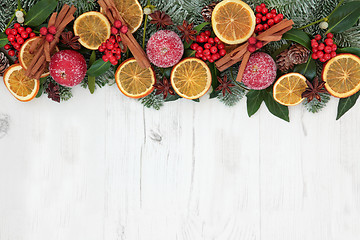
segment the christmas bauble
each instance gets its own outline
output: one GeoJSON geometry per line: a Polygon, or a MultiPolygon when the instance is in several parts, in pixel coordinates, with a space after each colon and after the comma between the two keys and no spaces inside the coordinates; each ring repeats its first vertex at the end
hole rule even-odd
{"type": "Polygon", "coordinates": [[[82,54],[72,50],[64,50],[57,53],[52,57],[50,62],[49,67],[50,74],[56,82],[63,86],[72,87],[77,85],[82,82],[86,74],[87,69],[86,62],[82,54]]]}
{"type": "Polygon", "coordinates": [[[182,42],[179,36],[175,32],[167,30],[161,30],[152,35],[148,42],[147,47],[147,54],[150,61],[155,65],[162,68],[166,68],[171,67],[177,64],[181,59],[183,55],[184,51],[184,47],[182,42]]]}

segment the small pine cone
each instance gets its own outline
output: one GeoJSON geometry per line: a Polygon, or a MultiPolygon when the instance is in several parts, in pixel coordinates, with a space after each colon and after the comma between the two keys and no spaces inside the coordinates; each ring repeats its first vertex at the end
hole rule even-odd
{"type": "Polygon", "coordinates": [[[292,63],[296,65],[306,63],[308,60],[310,53],[310,51],[306,48],[303,46],[299,44],[293,44],[289,49],[288,53],[289,59],[292,63]]]}
{"type": "Polygon", "coordinates": [[[276,62],[278,69],[282,72],[286,72],[294,68],[294,64],[291,60],[290,62],[288,51],[289,53],[289,49],[286,49],[277,56],[277,60],[276,62]]]}
{"type": "Polygon", "coordinates": [[[215,7],[219,2],[215,2],[211,3],[212,4],[206,6],[202,9],[201,13],[203,17],[206,22],[211,22],[211,19],[212,13],[215,7]]]}
{"type": "Polygon", "coordinates": [[[7,68],[9,67],[9,61],[8,59],[3,52],[0,52],[0,76],[2,76],[7,68]]]}

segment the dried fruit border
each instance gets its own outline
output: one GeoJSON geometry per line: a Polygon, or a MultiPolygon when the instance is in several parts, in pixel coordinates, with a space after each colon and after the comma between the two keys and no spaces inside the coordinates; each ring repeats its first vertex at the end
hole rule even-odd
{"type": "MultiPolygon", "coordinates": [[[[137,42],[124,43],[120,36],[125,36],[128,31],[126,22],[120,19],[113,19],[111,30],[112,36],[97,49],[92,51],[79,45],[79,37],[73,34],[73,22],[66,24],[63,32],[57,37],[57,29],[50,24],[52,13],[60,10],[67,1],[61,0],[19,0],[14,8],[14,1],[3,1],[4,12],[0,14],[0,20],[8,23],[0,23],[4,31],[0,35],[0,74],[3,74],[8,66],[18,62],[19,51],[26,40],[36,36],[43,36],[50,46],[54,40],[60,50],[73,50],[82,54],[87,63],[86,75],[81,84],[93,93],[97,87],[114,84],[114,73],[119,65],[127,59],[141,55],[141,53],[128,50],[139,42],[143,50],[146,50],[146,43],[152,34],[161,29],[170,29],[177,33],[183,42],[184,49],[182,59],[189,57],[196,57],[206,62],[212,73],[210,98],[218,98],[227,105],[232,105],[246,95],[249,116],[255,115],[263,101],[272,114],[289,122],[289,108],[274,100],[273,89],[276,80],[287,73],[298,72],[307,78],[307,88],[302,90],[301,97],[305,100],[304,104],[310,103],[310,111],[317,112],[330,98],[321,74],[324,65],[331,59],[335,58],[340,54],[349,53],[360,57],[360,51],[358,38],[359,34],[360,1],[328,0],[323,4],[328,8],[326,16],[322,15],[315,21],[300,25],[295,20],[295,26],[290,30],[285,26],[287,19],[298,18],[293,11],[278,12],[276,4],[272,0],[258,5],[256,1],[244,1],[252,7],[256,20],[256,24],[253,36],[241,46],[233,46],[222,43],[212,30],[211,21],[212,13],[218,2],[196,1],[203,9],[197,13],[197,20],[201,17],[202,22],[187,18],[180,23],[172,20],[171,12],[163,12],[164,1],[142,1],[144,17],[142,25],[134,35],[137,42]],[[241,80],[246,71],[247,63],[253,52],[265,52],[273,58],[277,68],[276,79],[262,79],[254,85],[244,84],[241,80]],[[353,35],[355,44],[349,44],[349,39],[343,39],[343,33],[355,28],[357,34],[353,35]],[[226,60],[227,56],[237,53],[240,48],[244,52],[240,59],[231,58],[226,60]],[[279,30],[266,34],[268,30],[278,26],[279,30]],[[224,65],[229,63],[233,66],[222,69],[221,59],[224,65]],[[265,84],[266,89],[258,89],[259,85],[265,84]],[[271,80],[271,87],[267,87],[271,80]]],[[[153,66],[158,78],[153,92],[139,100],[146,106],[158,109],[164,102],[174,101],[181,98],[172,88],[170,78],[172,67],[164,68],[153,66]]],[[[61,85],[50,76],[39,80],[40,88],[37,97],[45,93],[54,101],[59,102],[72,97],[71,88],[61,85]]],[[[360,92],[339,100],[337,120],[354,106],[360,94],[360,92]]],[[[95,0],[81,1],[75,3],[77,10],[75,17],[90,11],[99,11],[99,6],[95,0]]],[[[301,4],[295,3],[293,9],[301,4]]],[[[143,55],[139,57],[146,63],[143,55]]],[[[262,68],[273,68],[266,65],[262,68]]],[[[113,2],[106,0],[104,4],[113,2]]],[[[106,14],[110,20],[111,15],[106,14]]]]}

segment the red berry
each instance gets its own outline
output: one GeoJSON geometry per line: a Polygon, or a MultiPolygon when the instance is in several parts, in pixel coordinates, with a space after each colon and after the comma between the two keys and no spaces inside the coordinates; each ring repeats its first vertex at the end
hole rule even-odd
{"type": "Polygon", "coordinates": [[[15,23],[14,26],[15,29],[17,29],[21,27],[22,26],[18,23],[15,23]]]}
{"type": "Polygon", "coordinates": [[[318,51],[318,49],[316,48],[312,48],[312,52],[315,53],[319,52],[318,51]]]}
{"type": "Polygon", "coordinates": [[[324,58],[319,58],[320,61],[324,63],[324,62],[328,61],[324,58]]]}
{"type": "Polygon", "coordinates": [[[222,43],[221,42],[218,46],[219,51],[220,50],[225,48],[225,45],[222,43]]]}
{"type": "Polygon", "coordinates": [[[256,16],[256,18],[260,18],[260,19],[264,16],[260,13],[257,13],[256,16]]]}
{"type": "Polygon", "coordinates": [[[318,51],[317,54],[318,58],[322,58],[324,56],[324,52],[320,51],[318,51]]]}
{"type": "Polygon", "coordinates": [[[280,18],[280,20],[281,22],[284,18],[283,14],[279,14],[276,16],[280,18]]]}
{"type": "Polygon", "coordinates": [[[203,56],[204,54],[206,56],[211,54],[209,49],[205,49],[203,52],[203,56]]]}
{"type": "Polygon", "coordinates": [[[20,37],[21,38],[17,38],[17,43],[21,45],[24,43],[24,39],[20,37]]]}
{"type": "Polygon", "coordinates": [[[122,40],[119,34],[117,37],[116,35],[116,40],[117,42],[121,42],[122,40]]]}
{"type": "Polygon", "coordinates": [[[109,60],[109,56],[107,55],[103,55],[102,58],[104,62],[110,61],[109,60]]]}
{"type": "Polygon", "coordinates": [[[210,58],[207,60],[211,63],[215,62],[214,61],[212,58],[210,58]]]}
{"type": "Polygon", "coordinates": [[[40,30],[40,34],[44,36],[46,36],[48,32],[48,29],[46,27],[42,27],[40,30]]]}
{"type": "Polygon", "coordinates": [[[334,36],[332,33],[328,33],[327,35],[327,39],[328,38],[332,39],[334,36]]]}
{"type": "Polygon", "coordinates": [[[266,16],[267,19],[271,19],[272,14],[271,13],[267,13],[266,16]]]}
{"type": "Polygon", "coordinates": [[[114,27],[120,29],[122,26],[122,22],[120,20],[116,20],[114,23],[114,27]]]}
{"type": "Polygon", "coordinates": [[[323,51],[325,49],[325,45],[326,44],[323,43],[319,44],[318,49],[318,50],[323,51]]]}
{"type": "Polygon", "coordinates": [[[204,46],[205,49],[209,49],[213,46],[209,43],[206,43],[204,46]]]}
{"type": "Polygon", "coordinates": [[[216,59],[213,60],[217,60],[221,58],[221,55],[218,53],[217,53],[212,56],[216,59]]]}
{"type": "Polygon", "coordinates": [[[205,32],[201,32],[200,35],[202,36],[206,36],[205,32]]]}
{"type": "Polygon", "coordinates": [[[100,52],[104,52],[105,50],[105,48],[101,45],[100,47],[99,45],[98,51],[100,52]]]}
{"type": "Polygon", "coordinates": [[[196,49],[199,45],[196,43],[192,43],[194,44],[191,44],[190,48],[193,50],[197,50],[196,49]]]}
{"type": "Polygon", "coordinates": [[[105,50],[105,54],[109,57],[112,56],[112,52],[109,50],[105,50]]]}
{"type": "Polygon", "coordinates": [[[259,6],[262,8],[266,8],[266,7],[265,3],[263,3],[259,6]]]}
{"type": "Polygon", "coordinates": [[[209,36],[205,35],[204,38],[204,42],[207,42],[209,40],[209,36]]]}
{"type": "Polygon", "coordinates": [[[33,32],[31,32],[29,36],[31,38],[36,36],[37,35],[33,32]]]}
{"type": "Polygon", "coordinates": [[[275,23],[274,19],[269,19],[268,21],[268,25],[271,26],[273,26],[275,23]]]}
{"type": "Polygon", "coordinates": [[[12,29],[11,32],[12,35],[17,35],[17,33],[18,33],[16,29],[12,29]]]}
{"type": "Polygon", "coordinates": [[[5,31],[6,36],[7,35],[10,35],[11,33],[11,29],[9,28],[8,27],[5,31]]]}
{"type": "Polygon", "coordinates": [[[274,21],[276,24],[280,22],[280,20],[281,22],[280,17],[276,16],[274,19],[274,21]]]}
{"type": "Polygon", "coordinates": [[[12,44],[15,50],[16,49],[17,50],[21,48],[19,47],[21,47],[19,43],[16,42],[12,44]]]}
{"type": "Polygon", "coordinates": [[[312,54],[312,59],[316,60],[317,58],[318,60],[318,55],[315,53],[312,54]]]}
{"type": "Polygon", "coordinates": [[[54,39],[54,35],[51,34],[47,34],[46,37],[46,41],[50,42],[49,43],[53,41],[54,39]]]}
{"type": "Polygon", "coordinates": [[[23,39],[27,39],[28,37],[28,33],[27,32],[23,32],[22,31],[21,36],[23,39]]]}
{"type": "Polygon", "coordinates": [[[277,13],[276,9],[272,9],[271,12],[273,14],[277,14],[277,13]]]}
{"type": "Polygon", "coordinates": [[[260,18],[256,18],[256,24],[260,24],[262,21],[262,19],[260,18]]]}
{"type": "Polygon", "coordinates": [[[219,43],[220,41],[221,40],[217,37],[214,38],[215,43],[219,43]]]}
{"type": "Polygon", "coordinates": [[[116,55],[121,55],[121,49],[120,48],[116,48],[116,55]]]}
{"type": "Polygon", "coordinates": [[[254,45],[249,45],[248,48],[247,48],[250,53],[252,53],[256,51],[256,46],[254,45]]]}
{"type": "Polygon", "coordinates": [[[204,56],[203,53],[198,53],[199,58],[202,58],[204,56]]]}
{"type": "Polygon", "coordinates": [[[257,39],[255,37],[251,37],[248,39],[248,43],[251,45],[255,45],[257,43],[257,39]]]}
{"type": "Polygon", "coordinates": [[[20,34],[25,31],[25,28],[23,27],[19,27],[18,29],[18,33],[20,33],[20,34]]]}
{"type": "Polygon", "coordinates": [[[326,54],[327,53],[331,53],[332,52],[332,48],[330,46],[326,46],[324,50],[326,54]]]}
{"type": "Polygon", "coordinates": [[[114,46],[111,42],[107,42],[109,43],[106,43],[106,47],[108,50],[112,50],[114,47],[114,46]]]}
{"type": "Polygon", "coordinates": [[[259,5],[260,6],[256,6],[256,12],[260,13],[262,9],[263,8],[259,5]]]}
{"type": "Polygon", "coordinates": [[[261,13],[263,14],[267,14],[269,11],[266,7],[264,9],[263,7],[261,13]]]}
{"type": "Polygon", "coordinates": [[[224,49],[220,49],[219,52],[220,56],[225,56],[226,54],[226,50],[224,49]]]}
{"type": "Polygon", "coordinates": [[[111,32],[113,35],[117,35],[119,31],[117,28],[113,27],[111,27],[111,32]]]}
{"type": "Polygon", "coordinates": [[[117,52],[117,49],[114,48],[110,51],[114,54],[118,53],[117,52]]]}
{"type": "Polygon", "coordinates": [[[33,30],[29,27],[27,27],[26,30],[26,32],[30,34],[32,31],[33,30]]]}
{"type": "Polygon", "coordinates": [[[262,19],[263,22],[266,22],[267,20],[266,16],[263,16],[262,19]]]}
{"type": "Polygon", "coordinates": [[[209,38],[208,41],[209,44],[214,44],[215,42],[214,38],[209,38]]]}
{"type": "Polygon", "coordinates": [[[48,32],[51,34],[55,35],[57,32],[57,30],[55,26],[51,26],[48,28],[48,32]]]}
{"type": "Polygon", "coordinates": [[[332,47],[332,52],[336,52],[337,48],[337,45],[334,44],[330,47],[332,47]]]}
{"type": "Polygon", "coordinates": [[[115,44],[116,42],[115,38],[110,38],[109,41],[110,43],[115,44]]]}
{"type": "Polygon", "coordinates": [[[331,59],[331,55],[328,53],[324,55],[324,57],[326,60],[330,60],[331,59]]]}
{"type": "Polygon", "coordinates": [[[329,38],[326,38],[328,39],[324,39],[326,40],[324,41],[327,46],[332,46],[334,42],[333,43],[333,39],[329,38]]]}
{"type": "Polygon", "coordinates": [[[128,27],[125,25],[124,25],[120,28],[120,32],[124,34],[126,34],[128,31],[128,27]]]}
{"type": "Polygon", "coordinates": [[[200,54],[196,52],[195,55],[196,58],[200,58],[199,55],[200,54]]]}
{"type": "Polygon", "coordinates": [[[115,56],[117,60],[121,59],[121,50],[120,53],[115,55],[115,56]]]}
{"type": "Polygon", "coordinates": [[[8,35],[8,40],[11,42],[15,40],[15,36],[11,34],[12,35],[8,35]]]}
{"type": "Polygon", "coordinates": [[[259,49],[263,47],[263,43],[260,41],[259,40],[256,44],[256,48],[259,49]]]}
{"type": "Polygon", "coordinates": [[[321,39],[321,35],[319,34],[315,36],[315,40],[318,41],[322,40],[321,39]]]}
{"type": "Polygon", "coordinates": [[[205,37],[201,35],[199,37],[199,41],[197,42],[204,43],[205,41],[205,37]]]}
{"type": "Polygon", "coordinates": [[[210,37],[211,33],[209,30],[206,30],[205,33],[205,35],[210,37]]]}
{"type": "Polygon", "coordinates": [[[15,51],[13,50],[11,50],[7,53],[11,56],[15,56],[15,51]]]}
{"type": "Polygon", "coordinates": [[[337,53],[336,52],[332,52],[330,53],[331,57],[332,58],[333,58],[337,56],[337,53]]]}
{"type": "Polygon", "coordinates": [[[260,24],[255,27],[257,28],[255,28],[257,32],[260,32],[264,30],[264,28],[262,24],[260,24]]]}
{"type": "Polygon", "coordinates": [[[263,26],[265,31],[269,29],[271,27],[267,24],[264,24],[263,26]]]}
{"type": "Polygon", "coordinates": [[[203,53],[203,48],[200,46],[195,50],[199,53],[203,53]]]}
{"type": "Polygon", "coordinates": [[[214,54],[217,53],[218,50],[217,47],[214,46],[210,48],[210,52],[214,54]]]}
{"type": "Polygon", "coordinates": [[[6,44],[4,47],[5,50],[8,50],[12,47],[8,44],[6,44]]]}
{"type": "Polygon", "coordinates": [[[275,13],[271,13],[271,18],[274,19],[277,15],[275,13]]]}

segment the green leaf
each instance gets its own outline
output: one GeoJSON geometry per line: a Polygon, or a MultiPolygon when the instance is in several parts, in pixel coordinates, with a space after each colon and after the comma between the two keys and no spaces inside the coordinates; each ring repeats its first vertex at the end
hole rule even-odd
{"type": "Polygon", "coordinates": [[[284,106],[280,104],[274,100],[272,92],[268,92],[264,91],[264,100],[266,105],[268,109],[273,115],[282,119],[288,122],[290,122],[289,115],[289,111],[287,106],[284,106]]]}
{"type": "Polygon", "coordinates": [[[41,24],[52,14],[56,7],[59,1],[55,0],[41,0],[32,7],[26,15],[24,25],[31,26],[37,26],[41,24]]]}
{"type": "Polygon", "coordinates": [[[340,33],[345,31],[352,27],[357,21],[359,19],[360,15],[360,1],[351,1],[353,2],[348,2],[344,4],[344,5],[340,7],[330,16],[329,21],[329,27],[327,33],[331,32],[332,33],[340,33]]]}
{"type": "Polygon", "coordinates": [[[36,98],[40,98],[42,95],[44,91],[44,83],[46,82],[47,78],[48,77],[43,77],[45,78],[40,78],[40,84],[38,93],[36,97],[36,98]]]}
{"type": "Polygon", "coordinates": [[[356,55],[360,57],[360,48],[350,47],[346,48],[342,48],[337,50],[337,53],[350,53],[356,55]]]}
{"type": "Polygon", "coordinates": [[[217,93],[216,89],[219,85],[219,83],[217,77],[220,73],[218,69],[216,68],[215,63],[209,63],[207,64],[209,67],[211,72],[212,78],[212,93],[210,95],[210,99],[215,98],[216,98],[218,94],[217,93]]]}
{"type": "Polygon", "coordinates": [[[316,75],[316,64],[315,60],[312,59],[310,55],[309,57],[309,59],[306,64],[297,65],[294,69],[294,71],[303,75],[310,80],[312,80],[316,75]]]}
{"type": "Polygon", "coordinates": [[[170,102],[175,101],[181,98],[178,94],[175,93],[175,95],[172,95],[168,94],[167,99],[166,97],[165,102],[170,102]]]}
{"type": "Polygon", "coordinates": [[[0,48],[4,47],[8,42],[9,42],[6,34],[2,32],[0,34],[0,48]]]}
{"type": "MultiPolygon", "coordinates": [[[[95,91],[95,87],[96,77],[94,76],[88,76],[88,87],[91,94],[93,94],[95,91]]],[[[90,68],[92,66],[96,59],[96,52],[94,51],[92,51],[92,53],[90,57],[89,64],[90,68]]]]}
{"type": "Polygon", "coordinates": [[[247,96],[247,108],[248,116],[250,117],[254,115],[259,109],[264,99],[263,96],[263,91],[251,90],[247,93],[246,98],[247,96]]]}
{"type": "Polygon", "coordinates": [[[193,99],[192,101],[199,103],[200,101],[200,99],[193,99]]]}
{"type": "Polygon", "coordinates": [[[294,42],[298,43],[307,48],[310,50],[311,50],[311,40],[309,36],[303,31],[298,29],[292,29],[283,35],[283,39],[290,40],[294,42]]]}
{"type": "Polygon", "coordinates": [[[338,106],[337,119],[338,120],[347,112],[355,105],[360,95],[360,92],[357,92],[357,93],[347,98],[340,99],[338,106]]]}
{"type": "Polygon", "coordinates": [[[196,51],[188,49],[186,50],[185,51],[183,56],[184,58],[189,57],[194,57],[196,52],[196,51]]]}
{"type": "MultiPolygon", "coordinates": [[[[205,22],[201,24],[196,26],[195,28],[194,26],[194,30],[196,30],[199,34],[201,30],[206,26],[210,24],[209,22],[205,22]]],[[[190,47],[193,42],[193,41],[188,42],[190,43],[184,42],[184,48],[187,49],[190,47]]]]}
{"type": "Polygon", "coordinates": [[[93,76],[95,77],[99,76],[103,74],[107,71],[108,71],[111,66],[111,64],[108,60],[108,62],[105,62],[101,59],[99,59],[95,61],[92,66],[88,69],[87,73],[89,76],[93,76]]]}

